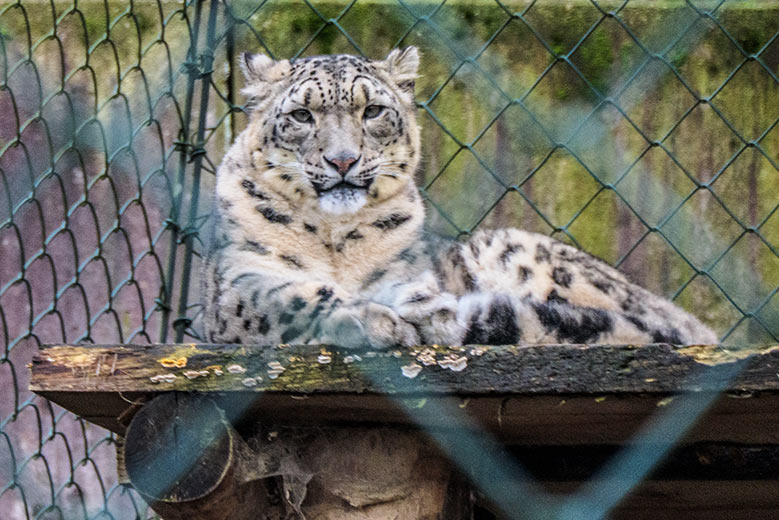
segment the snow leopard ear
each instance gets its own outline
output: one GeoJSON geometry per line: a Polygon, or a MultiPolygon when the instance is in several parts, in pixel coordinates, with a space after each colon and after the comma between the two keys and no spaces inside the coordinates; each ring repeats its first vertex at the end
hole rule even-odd
{"type": "Polygon", "coordinates": [[[388,55],[383,64],[390,77],[400,89],[413,93],[419,64],[419,53],[417,48],[413,46],[409,46],[404,49],[395,49],[388,55]]]}
{"type": "Polygon", "coordinates": [[[263,54],[251,54],[246,52],[241,54],[239,62],[246,81],[246,85],[242,91],[248,98],[257,100],[265,98],[269,92],[270,84],[280,81],[287,77],[291,67],[288,60],[281,60],[277,61],[263,54]]]}

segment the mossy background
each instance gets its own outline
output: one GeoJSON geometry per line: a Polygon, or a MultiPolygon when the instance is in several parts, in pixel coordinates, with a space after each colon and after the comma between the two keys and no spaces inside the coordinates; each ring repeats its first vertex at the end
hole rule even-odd
{"type": "Polygon", "coordinates": [[[197,339],[200,312],[198,271],[210,212],[214,171],[228,145],[245,124],[236,56],[244,50],[285,58],[327,53],[360,53],[379,60],[396,46],[417,45],[423,54],[417,90],[425,156],[418,178],[428,200],[430,228],[447,235],[464,236],[478,227],[514,226],[552,235],[614,263],[635,281],[674,300],[712,326],[728,344],[777,342],[779,325],[779,0],[589,2],[582,0],[412,2],[392,0],[346,2],[281,0],[221,4],[215,18],[213,68],[204,54],[210,3],[80,2],[0,2],[0,224],[0,387],[13,389],[12,398],[0,400],[0,431],[13,441],[0,445],[0,511],[11,511],[11,519],[66,511],[65,518],[94,517],[94,511],[132,519],[141,505],[111,482],[112,452],[102,429],[66,437],[84,463],[66,461],[62,451],[25,432],[38,430],[37,406],[26,407],[26,364],[39,343],[172,341],[178,336],[197,339]],[[33,457],[41,443],[49,457],[33,457]],[[197,140],[202,112],[203,143],[197,140]],[[210,72],[204,93],[201,74],[210,72]],[[195,6],[203,7],[199,27],[195,6]],[[198,55],[187,54],[195,41],[198,55]]]}
{"type": "MultiPolygon", "coordinates": [[[[314,3],[322,17],[339,23],[327,25],[314,12],[281,2],[263,7],[235,30],[236,49],[264,50],[279,58],[316,54],[357,52],[379,59],[395,46],[417,45],[422,52],[421,77],[416,86],[426,159],[419,178],[429,199],[431,228],[454,237],[470,232],[478,226],[514,226],[549,234],[587,249],[627,272],[631,278],[700,315],[732,343],[770,341],[779,334],[779,296],[775,296],[779,282],[779,215],[774,214],[779,198],[779,102],[779,45],[776,41],[779,11],[777,2],[725,2],[716,12],[716,25],[684,2],[629,2],[613,17],[605,17],[589,2],[495,2],[398,3],[389,1],[355,5],[343,14],[343,4],[314,3]],[[761,64],[745,60],[738,46],[747,54],[760,53],[761,64]],[[743,140],[759,140],[760,149],[743,147],[743,140]],[[755,312],[761,320],[743,319],[748,312],[755,312]]],[[[236,16],[249,15],[249,4],[233,4],[236,16]]],[[[619,7],[621,3],[600,3],[604,13],[619,7]]],[[[713,8],[716,3],[698,3],[700,9],[713,8]]]]}

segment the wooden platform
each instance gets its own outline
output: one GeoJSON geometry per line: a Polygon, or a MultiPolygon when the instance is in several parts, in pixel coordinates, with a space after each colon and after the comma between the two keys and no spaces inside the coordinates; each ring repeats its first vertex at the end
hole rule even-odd
{"type": "Polygon", "coordinates": [[[339,351],[330,347],[270,346],[183,345],[51,346],[43,348],[33,361],[31,390],[87,419],[122,435],[133,414],[153,396],[173,391],[202,393],[212,397],[239,431],[256,423],[288,426],[366,426],[405,425],[434,433],[466,431],[474,438],[497,439],[549,492],[566,494],[599,473],[599,469],[625,446],[644,440],[663,443],[663,427],[668,429],[667,441],[677,446],[619,508],[616,518],[779,518],[779,346],[734,349],[715,346],[676,347],[668,345],[624,346],[576,346],[434,347],[395,351],[339,351]],[[698,410],[704,411],[699,420],[692,420],[698,410]]]}

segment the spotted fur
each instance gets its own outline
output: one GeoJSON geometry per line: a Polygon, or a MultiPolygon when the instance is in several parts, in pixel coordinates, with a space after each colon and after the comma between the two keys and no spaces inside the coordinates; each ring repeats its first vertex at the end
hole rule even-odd
{"type": "Polygon", "coordinates": [[[205,332],[208,341],[265,344],[289,343],[331,343],[347,347],[370,346],[375,348],[426,343],[470,344],[551,343],[708,343],[717,340],[713,333],[688,313],[626,280],[622,274],[601,261],[548,237],[513,229],[478,232],[463,244],[423,233],[424,211],[414,180],[421,149],[413,93],[418,61],[417,50],[411,47],[377,61],[347,55],[310,57],[292,62],[274,61],[264,55],[242,56],[250,113],[249,124],[232,145],[217,173],[215,233],[205,272],[205,332]]]}

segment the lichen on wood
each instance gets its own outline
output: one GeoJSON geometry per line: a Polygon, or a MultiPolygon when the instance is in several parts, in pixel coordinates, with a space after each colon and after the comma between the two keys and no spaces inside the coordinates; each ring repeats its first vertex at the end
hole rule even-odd
{"type": "Polygon", "coordinates": [[[773,440],[779,433],[762,426],[761,414],[772,407],[779,389],[779,350],[775,347],[734,348],[715,346],[676,347],[671,345],[615,346],[594,345],[496,346],[430,346],[391,351],[341,350],[334,347],[205,345],[46,346],[34,360],[31,389],[85,418],[121,434],[140,403],[167,392],[199,392],[256,419],[281,416],[290,423],[328,424],[334,421],[361,423],[411,424],[417,422],[436,427],[455,427],[440,410],[455,408],[500,437],[539,443],[623,441],[662,405],[682,394],[708,392],[724,395],[695,434],[706,440],[773,440]],[[726,396],[754,396],[734,407],[726,396]],[[181,368],[164,367],[160,360],[181,360],[181,368]],[[536,419],[540,413],[545,418],[543,426],[536,419]]]}

